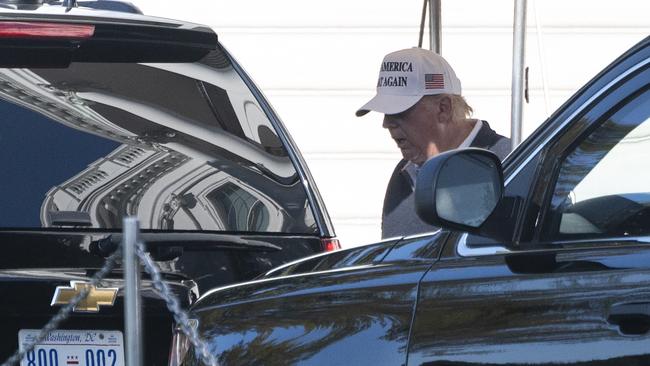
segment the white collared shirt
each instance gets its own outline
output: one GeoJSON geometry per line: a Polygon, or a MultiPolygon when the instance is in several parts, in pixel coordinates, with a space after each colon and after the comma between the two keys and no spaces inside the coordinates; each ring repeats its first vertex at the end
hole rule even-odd
{"type": "Polygon", "coordinates": [[[471,144],[477,135],[483,124],[481,120],[476,120],[475,124],[473,128],[470,133],[464,140],[457,148],[457,149],[461,149],[470,147],[471,144]]]}

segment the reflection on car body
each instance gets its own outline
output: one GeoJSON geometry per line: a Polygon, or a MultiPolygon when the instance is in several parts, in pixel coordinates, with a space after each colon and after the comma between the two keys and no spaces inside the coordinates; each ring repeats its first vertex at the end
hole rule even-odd
{"type": "Polygon", "coordinates": [[[193,79],[192,75],[227,85],[243,86],[232,68],[213,69],[201,63],[194,67],[118,64],[77,64],[65,70],[6,70],[2,72],[4,87],[0,93],[7,99],[27,107],[69,127],[119,143],[114,150],[92,162],[82,171],[48,191],[42,207],[41,219],[44,226],[53,226],[49,213],[60,211],[87,212],[93,226],[108,228],[119,227],[125,215],[139,215],[145,228],[157,229],[254,231],[281,232],[291,226],[296,232],[309,232],[314,225],[313,218],[305,214],[305,202],[296,202],[295,206],[284,208],[263,192],[283,191],[286,186],[300,183],[297,175],[277,136],[272,132],[270,123],[253,100],[252,95],[240,92],[225,96],[233,104],[216,105],[227,91],[204,80],[193,79]],[[237,170],[246,170],[266,174],[265,185],[278,184],[275,189],[257,188],[241,181],[242,175],[237,170]],[[183,93],[189,99],[208,102],[195,102],[188,106],[168,102],[177,93],[183,93]],[[226,124],[218,114],[231,114],[244,125],[226,124]],[[10,95],[12,91],[20,90],[18,97],[10,95]],[[291,216],[301,210],[297,219],[291,216]]]}

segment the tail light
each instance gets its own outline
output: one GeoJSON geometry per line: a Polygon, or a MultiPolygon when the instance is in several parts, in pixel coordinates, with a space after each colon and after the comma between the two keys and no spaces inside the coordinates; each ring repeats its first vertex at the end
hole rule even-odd
{"type": "Polygon", "coordinates": [[[95,29],[95,25],[57,23],[37,22],[0,22],[0,38],[20,38],[43,39],[85,39],[93,36],[95,29]]]}
{"type": "Polygon", "coordinates": [[[341,249],[341,246],[339,240],[335,238],[322,238],[321,241],[322,248],[323,248],[325,252],[329,252],[341,249]]]}

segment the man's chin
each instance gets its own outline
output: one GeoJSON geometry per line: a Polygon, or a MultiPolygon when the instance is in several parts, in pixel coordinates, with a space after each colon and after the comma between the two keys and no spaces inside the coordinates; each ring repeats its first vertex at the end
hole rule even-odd
{"type": "Polygon", "coordinates": [[[403,150],[402,153],[403,159],[408,161],[419,166],[423,164],[425,160],[420,156],[419,155],[415,156],[411,154],[405,153],[403,150]]]}

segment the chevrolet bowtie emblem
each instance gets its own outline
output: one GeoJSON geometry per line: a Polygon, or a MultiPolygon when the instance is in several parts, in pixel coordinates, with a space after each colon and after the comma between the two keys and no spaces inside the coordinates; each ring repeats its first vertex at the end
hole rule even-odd
{"type": "Polygon", "coordinates": [[[66,305],[76,296],[82,292],[84,288],[88,288],[89,292],[87,297],[73,308],[73,311],[78,312],[99,312],[100,306],[112,306],[115,301],[118,289],[119,288],[97,288],[91,285],[87,282],[79,281],[70,281],[70,287],[62,286],[57,286],[54,295],[52,299],[51,306],[60,305],[66,305]]]}

